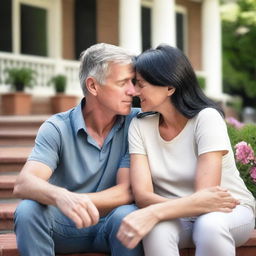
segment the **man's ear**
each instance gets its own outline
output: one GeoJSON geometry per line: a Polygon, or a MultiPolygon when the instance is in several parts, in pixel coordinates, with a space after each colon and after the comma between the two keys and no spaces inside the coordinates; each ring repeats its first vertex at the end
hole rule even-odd
{"type": "Polygon", "coordinates": [[[87,89],[88,92],[95,96],[97,96],[97,80],[96,82],[95,78],[91,77],[88,77],[86,80],[85,85],[87,89]]]}
{"type": "Polygon", "coordinates": [[[168,96],[169,96],[173,95],[176,89],[177,88],[171,87],[173,86],[168,86],[168,96]]]}

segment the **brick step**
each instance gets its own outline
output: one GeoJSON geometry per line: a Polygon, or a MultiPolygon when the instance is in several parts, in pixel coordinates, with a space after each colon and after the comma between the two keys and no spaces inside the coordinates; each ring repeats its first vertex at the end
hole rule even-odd
{"type": "MultiPolygon", "coordinates": [[[[14,212],[17,206],[19,201],[14,201],[16,202],[6,202],[4,203],[0,202],[0,231],[3,232],[7,232],[13,230],[13,220],[14,212]]],[[[1,242],[0,244],[1,246],[1,242]]],[[[0,254],[1,256],[1,252],[0,254]]]]}
{"type": "MultiPolygon", "coordinates": [[[[18,249],[17,251],[16,239],[15,234],[11,233],[12,234],[4,234],[0,235],[0,255],[3,256],[19,256],[18,249]]],[[[243,246],[236,249],[236,256],[255,256],[256,254],[256,230],[254,230],[249,241],[243,246]]],[[[107,256],[107,254],[97,253],[83,253],[79,254],[65,254],[68,256],[107,256]]],[[[180,255],[183,256],[194,256],[194,249],[184,249],[180,250],[180,255]]]]}
{"type": "Polygon", "coordinates": [[[34,144],[34,142],[38,129],[33,128],[35,129],[27,128],[14,130],[12,129],[7,128],[5,129],[0,129],[0,146],[13,146],[11,145],[20,146],[33,146],[34,144]]]}
{"type": "Polygon", "coordinates": [[[2,129],[6,129],[6,128],[15,130],[18,129],[24,129],[31,128],[38,129],[43,122],[47,119],[48,119],[50,115],[40,115],[20,116],[1,116],[0,114],[0,130],[2,129]]]}
{"type": "Polygon", "coordinates": [[[0,172],[2,173],[15,172],[20,171],[30,153],[32,148],[30,147],[0,147],[0,172]]]}
{"type": "Polygon", "coordinates": [[[14,185],[17,178],[17,175],[0,175],[0,199],[3,199],[14,198],[13,191],[14,185]]]}
{"type": "MultiPolygon", "coordinates": [[[[3,256],[19,256],[18,249],[17,251],[16,239],[15,234],[3,234],[1,235],[0,236],[0,255],[3,256]]],[[[64,254],[67,256],[107,256],[107,254],[99,253],[81,253],[77,254],[64,254]]]]}

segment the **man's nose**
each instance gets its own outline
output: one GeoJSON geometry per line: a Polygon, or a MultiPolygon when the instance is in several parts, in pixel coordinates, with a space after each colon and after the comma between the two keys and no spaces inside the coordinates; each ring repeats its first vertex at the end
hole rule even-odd
{"type": "Polygon", "coordinates": [[[135,86],[134,83],[131,81],[130,81],[128,90],[128,94],[132,96],[139,96],[140,94],[138,85],[137,87],[135,83],[135,86]]]}
{"type": "Polygon", "coordinates": [[[133,96],[137,96],[137,91],[135,87],[135,86],[132,81],[130,81],[128,86],[127,93],[129,95],[133,96]]]}

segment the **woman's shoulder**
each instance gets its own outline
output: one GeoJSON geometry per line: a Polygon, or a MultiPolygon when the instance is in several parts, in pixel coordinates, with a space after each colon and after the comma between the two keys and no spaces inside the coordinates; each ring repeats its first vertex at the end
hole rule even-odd
{"type": "Polygon", "coordinates": [[[214,108],[210,107],[209,107],[202,109],[195,117],[196,119],[207,118],[205,119],[214,118],[221,118],[223,119],[222,115],[219,112],[219,111],[214,108]]]}
{"type": "Polygon", "coordinates": [[[139,112],[135,118],[138,121],[136,122],[143,123],[148,123],[155,122],[159,120],[159,113],[155,112],[139,112]]]}
{"type": "Polygon", "coordinates": [[[159,118],[159,113],[152,113],[147,115],[145,112],[140,112],[133,118],[132,123],[132,124],[139,127],[143,127],[144,128],[145,126],[148,127],[153,125],[158,122],[159,118]]]}

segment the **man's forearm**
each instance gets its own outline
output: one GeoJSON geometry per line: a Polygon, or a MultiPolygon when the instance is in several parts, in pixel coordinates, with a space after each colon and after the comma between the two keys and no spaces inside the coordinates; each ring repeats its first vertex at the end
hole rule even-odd
{"type": "Polygon", "coordinates": [[[49,183],[49,182],[37,177],[33,175],[24,174],[19,176],[16,182],[13,193],[19,198],[25,199],[29,199],[37,201],[40,203],[47,205],[56,205],[56,198],[60,192],[61,193],[64,189],[65,188],[58,187],[49,183]]]}
{"type": "Polygon", "coordinates": [[[119,184],[117,185],[102,191],[93,193],[89,193],[87,194],[99,211],[101,216],[104,216],[112,210],[117,207],[123,205],[132,203],[134,201],[130,187],[127,186],[127,184],[119,184]]]}

